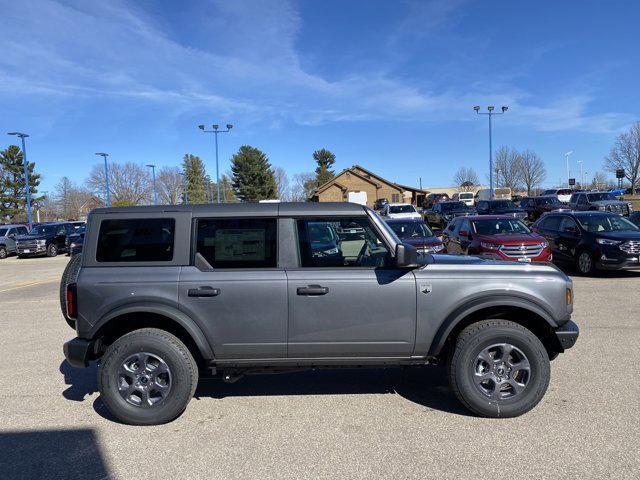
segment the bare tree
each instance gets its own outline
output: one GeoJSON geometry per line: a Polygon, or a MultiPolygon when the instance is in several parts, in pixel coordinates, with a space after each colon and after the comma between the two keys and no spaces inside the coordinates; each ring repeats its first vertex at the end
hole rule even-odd
{"type": "Polygon", "coordinates": [[[79,219],[85,215],[85,207],[91,197],[91,193],[88,190],[78,186],[65,176],[58,183],[53,198],[48,198],[48,208],[51,208],[57,218],[66,220],[79,219]]]}
{"type": "Polygon", "coordinates": [[[156,185],[159,203],[167,205],[174,205],[182,203],[183,189],[183,180],[181,174],[182,170],[178,167],[162,167],[159,171],[156,177],[156,185]]]}
{"type": "MultiPolygon", "coordinates": [[[[109,164],[109,187],[112,205],[116,206],[121,205],[133,205],[146,204],[150,203],[152,187],[149,173],[147,169],[140,165],[132,162],[128,162],[123,164],[113,163],[109,164]]],[[[105,175],[103,166],[99,164],[93,166],[86,182],[87,186],[95,196],[101,199],[105,204],[105,175]]]]}
{"type": "Polygon", "coordinates": [[[514,149],[506,146],[502,146],[497,149],[494,162],[495,178],[496,186],[501,187],[507,187],[516,190],[520,185],[522,180],[520,162],[521,164],[521,158],[519,153],[514,149]]]}
{"type": "Polygon", "coordinates": [[[295,174],[293,177],[293,183],[290,189],[290,200],[296,202],[306,202],[315,188],[315,183],[316,177],[315,173],[309,172],[295,174]]]}
{"type": "Polygon", "coordinates": [[[286,172],[282,167],[277,167],[275,170],[275,178],[277,189],[278,198],[282,201],[289,201],[291,196],[290,185],[286,172]]]}
{"type": "Polygon", "coordinates": [[[603,189],[607,188],[610,184],[610,180],[604,172],[599,171],[594,174],[593,177],[590,188],[598,190],[599,189],[603,189]]]}
{"type": "Polygon", "coordinates": [[[604,166],[607,171],[614,173],[619,169],[625,170],[625,176],[631,184],[632,194],[635,194],[638,185],[640,170],[640,122],[636,122],[629,131],[621,134],[617,137],[614,145],[609,154],[605,159],[604,166]]]}
{"type": "Polygon", "coordinates": [[[463,191],[469,191],[473,190],[473,187],[478,184],[478,177],[474,169],[470,167],[460,167],[454,175],[453,180],[455,186],[460,188],[463,191]]]}
{"type": "Polygon", "coordinates": [[[532,189],[539,186],[546,178],[547,174],[545,165],[537,154],[531,150],[527,149],[520,154],[520,174],[521,180],[527,190],[527,195],[531,195],[532,189]]]}

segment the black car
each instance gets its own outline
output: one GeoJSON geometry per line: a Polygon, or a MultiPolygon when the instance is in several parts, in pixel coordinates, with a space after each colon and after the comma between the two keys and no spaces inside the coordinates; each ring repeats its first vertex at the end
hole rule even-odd
{"type": "Polygon", "coordinates": [[[433,205],[440,202],[448,201],[451,199],[447,193],[432,193],[428,194],[424,201],[423,206],[424,210],[430,209],[433,205]]]}
{"type": "Polygon", "coordinates": [[[76,224],[80,222],[72,222],[75,232],[67,236],[66,241],[67,256],[71,256],[81,252],[83,244],[86,227],[83,221],[80,225],[76,224]]]}
{"type": "Polygon", "coordinates": [[[375,201],[373,206],[374,210],[379,211],[383,210],[385,206],[389,203],[387,199],[385,198],[380,198],[375,201]]]}
{"type": "Polygon", "coordinates": [[[476,203],[476,210],[479,215],[512,215],[518,219],[523,220],[527,218],[527,213],[523,208],[519,207],[509,200],[501,199],[496,200],[481,200],[476,203]]]}
{"type": "Polygon", "coordinates": [[[422,219],[412,218],[393,218],[389,219],[384,219],[401,241],[417,248],[419,262],[425,262],[428,254],[437,253],[447,253],[442,242],[429,228],[422,219]]]}
{"type": "Polygon", "coordinates": [[[23,258],[29,256],[35,256],[44,255],[53,257],[67,249],[66,241],[67,236],[75,232],[73,225],[68,222],[53,222],[36,225],[32,228],[28,234],[16,238],[16,246],[18,257],[23,258]]]}
{"type": "Polygon", "coordinates": [[[476,210],[461,201],[447,201],[436,203],[424,213],[428,224],[432,227],[437,227],[441,229],[445,228],[448,223],[455,217],[472,215],[476,214],[476,210]]]}
{"type": "Polygon", "coordinates": [[[629,216],[629,220],[637,226],[639,226],[640,228],[640,211],[636,211],[638,212],[632,212],[629,216]]]}
{"type": "Polygon", "coordinates": [[[631,204],[625,201],[619,200],[610,192],[577,192],[572,195],[568,205],[572,210],[581,211],[609,211],[620,214],[628,217],[632,209],[631,204]]]}
{"type": "Polygon", "coordinates": [[[546,196],[528,197],[521,198],[520,207],[524,209],[527,214],[527,220],[530,222],[534,222],[544,214],[549,212],[561,210],[570,210],[568,206],[562,202],[554,195],[550,195],[546,196]]]}
{"type": "Polygon", "coordinates": [[[542,216],[533,226],[533,230],[546,238],[552,250],[554,261],[576,265],[581,274],[587,275],[592,274],[598,269],[618,270],[623,269],[640,269],[640,228],[625,218],[615,213],[607,212],[586,211],[584,212],[566,212],[550,213],[542,216]]]}

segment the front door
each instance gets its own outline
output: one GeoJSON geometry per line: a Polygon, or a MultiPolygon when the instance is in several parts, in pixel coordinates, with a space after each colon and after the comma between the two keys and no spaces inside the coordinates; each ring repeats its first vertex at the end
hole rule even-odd
{"type": "Polygon", "coordinates": [[[287,269],[289,309],[288,342],[288,357],[293,358],[326,357],[409,357],[413,351],[415,340],[416,316],[416,278],[410,270],[393,268],[390,250],[368,217],[340,218],[325,217],[297,220],[298,241],[300,252],[300,267],[287,269]]]}
{"type": "Polygon", "coordinates": [[[253,218],[221,219],[201,218],[196,221],[196,239],[193,265],[182,268],[179,286],[179,298],[180,308],[197,321],[212,345],[216,359],[277,358],[286,356],[287,315],[287,283],[285,270],[277,268],[277,230],[275,218],[253,218]]]}

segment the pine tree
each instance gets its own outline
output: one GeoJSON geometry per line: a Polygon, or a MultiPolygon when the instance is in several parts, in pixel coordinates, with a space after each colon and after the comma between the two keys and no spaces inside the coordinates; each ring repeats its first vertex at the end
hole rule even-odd
{"type": "MultiPolygon", "coordinates": [[[[24,167],[23,154],[18,146],[12,145],[5,150],[0,152],[0,217],[5,217],[12,221],[26,219],[27,215],[26,208],[26,184],[24,176],[24,167]]],[[[32,204],[42,200],[42,197],[37,197],[37,188],[40,183],[40,175],[35,172],[35,163],[31,162],[27,162],[29,181],[29,188],[32,204]]]]}
{"type": "Polygon", "coordinates": [[[186,175],[187,181],[187,190],[189,203],[206,203],[207,197],[207,182],[204,164],[199,157],[189,154],[185,154],[183,158],[183,171],[186,175]]]}
{"type": "Polygon", "coordinates": [[[334,165],[336,156],[328,150],[323,148],[314,152],[313,157],[317,164],[315,171],[316,175],[316,187],[324,184],[334,178],[335,174],[331,167],[334,165]]]}
{"type": "Polygon", "coordinates": [[[232,156],[232,186],[236,197],[243,201],[254,201],[277,198],[277,188],[273,169],[266,155],[258,149],[247,145],[240,147],[239,151],[232,156]]]}

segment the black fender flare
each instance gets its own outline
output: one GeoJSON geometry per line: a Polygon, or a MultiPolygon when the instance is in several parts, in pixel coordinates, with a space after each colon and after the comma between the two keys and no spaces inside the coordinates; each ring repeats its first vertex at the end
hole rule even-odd
{"type": "Polygon", "coordinates": [[[499,293],[488,293],[484,292],[478,296],[464,302],[453,309],[447,316],[437,331],[431,343],[428,356],[437,356],[441,351],[449,335],[456,326],[465,318],[469,315],[482,309],[493,307],[518,307],[529,311],[544,319],[551,328],[558,328],[558,324],[551,313],[534,297],[518,292],[514,292],[507,294],[503,292],[499,293]]]}
{"type": "Polygon", "coordinates": [[[91,338],[95,338],[97,332],[115,318],[126,314],[139,313],[150,313],[160,315],[169,319],[182,327],[190,336],[199,350],[204,359],[209,360],[215,358],[213,350],[208,340],[196,322],[183,312],[176,308],[165,304],[146,302],[136,302],[122,305],[110,311],[101,317],[93,326],[90,333],[91,338]]]}

